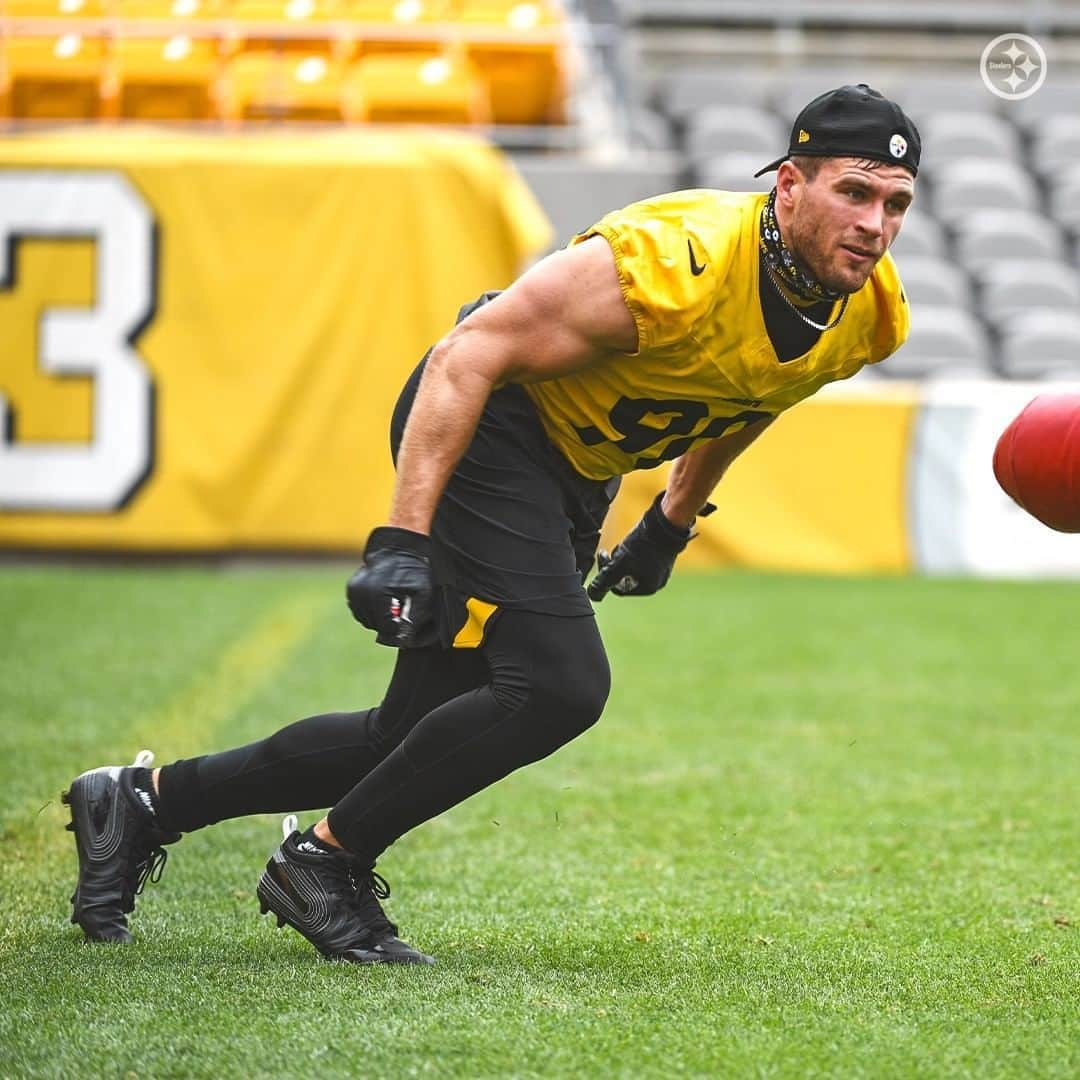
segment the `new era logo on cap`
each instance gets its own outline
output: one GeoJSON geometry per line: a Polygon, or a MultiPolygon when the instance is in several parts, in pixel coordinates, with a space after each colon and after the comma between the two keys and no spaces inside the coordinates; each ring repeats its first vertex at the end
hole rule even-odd
{"type": "Polygon", "coordinates": [[[815,98],[798,115],[792,128],[787,153],[759,171],[757,177],[776,168],[791,156],[851,157],[900,164],[917,174],[921,149],[921,141],[916,127],[899,106],[865,84],[841,86],[815,98]]]}

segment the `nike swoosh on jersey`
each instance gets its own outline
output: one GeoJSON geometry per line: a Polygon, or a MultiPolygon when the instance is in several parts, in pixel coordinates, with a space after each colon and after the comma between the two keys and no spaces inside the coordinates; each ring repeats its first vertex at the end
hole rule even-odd
{"type": "Polygon", "coordinates": [[[693,276],[698,276],[706,270],[707,264],[701,265],[697,264],[691,241],[688,237],[687,243],[689,252],[691,272],[693,276]]]}

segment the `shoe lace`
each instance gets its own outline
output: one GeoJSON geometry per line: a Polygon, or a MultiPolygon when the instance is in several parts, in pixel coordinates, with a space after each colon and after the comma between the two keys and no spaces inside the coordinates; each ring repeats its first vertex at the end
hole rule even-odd
{"type": "Polygon", "coordinates": [[[141,894],[147,883],[157,883],[161,878],[169,853],[159,845],[150,849],[145,860],[136,864],[134,895],[141,894]]]}
{"type": "Polygon", "coordinates": [[[360,864],[354,862],[349,871],[349,876],[352,889],[350,905],[360,918],[366,930],[374,937],[397,936],[398,928],[387,916],[380,903],[391,896],[390,888],[386,880],[371,867],[364,867],[360,864]]]}
{"type": "Polygon", "coordinates": [[[156,829],[152,829],[131,844],[128,868],[123,887],[122,908],[126,913],[133,910],[135,897],[141,894],[148,883],[157,883],[161,878],[169,854],[162,845],[179,839],[179,835],[167,833],[156,829]]]}

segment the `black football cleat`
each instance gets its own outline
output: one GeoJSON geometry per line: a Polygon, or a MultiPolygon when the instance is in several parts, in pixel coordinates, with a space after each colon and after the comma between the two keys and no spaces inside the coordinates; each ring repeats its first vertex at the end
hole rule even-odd
{"type": "Polygon", "coordinates": [[[420,952],[398,938],[397,928],[387,917],[378,901],[391,895],[385,881],[348,852],[327,853],[302,843],[291,814],[283,822],[284,841],[270,858],[257,886],[261,913],[273,912],[279,928],[289,924],[308,940],[325,958],[359,964],[433,964],[435,959],[420,952]]]}
{"type": "Polygon", "coordinates": [[[149,767],[154,760],[151,751],[140,751],[132,767],[103,767],[80,774],[61,798],[71,809],[71,823],[65,828],[75,833],[79,862],[78,882],[72,897],[72,923],[79,925],[90,940],[123,943],[132,941],[126,917],[134,909],[135,899],[149,881],[158,881],[168,856],[162,846],[180,840],[180,833],[166,832],[156,827],[149,811],[143,807],[131,784],[136,767],[149,767]]]}

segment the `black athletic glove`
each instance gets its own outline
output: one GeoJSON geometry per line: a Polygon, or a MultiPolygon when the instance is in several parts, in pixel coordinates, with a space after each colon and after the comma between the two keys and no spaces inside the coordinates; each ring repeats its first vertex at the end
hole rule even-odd
{"type": "Polygon", "coordinates": [[[347,603],[354,617],[365,626],[377,632],[377,641],[381,644],[400,647],[415,647],[432,643],[436,635],[433,619],[433,588],[430,561],[431,542],[428,536],[408,530],[388,526],[376,528],[370,535],[363,556],[364,563],[350,578],[346,587],[347,603]]]}
{"type": "MultiPolygon", "coordinates": [[[[598,552],[598,571],[586,590],[591,600],[600,601],[610,591],[619,596],[641,596],[653,594],[661,589],[670,578],[676,557],[683,551],[693,535],[691,529],[675,525],[666,518],[661,509],[662,491],[646,511],[638,525],[616,547],[609,557],[605,551],[598,552]]],[[[704,516],[716,509],[709,503],[699,514],[704,516]]]]}

